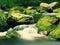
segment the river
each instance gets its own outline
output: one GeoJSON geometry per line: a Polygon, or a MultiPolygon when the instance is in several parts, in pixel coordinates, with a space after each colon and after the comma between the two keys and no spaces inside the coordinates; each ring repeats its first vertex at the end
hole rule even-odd
{"type": "Polygon", "coordinates": [[[60,45],[60,42],[59,41],[51,40],[40,39],[34,40],[32,40],[28,41],[30,40],[25,40],[17,38],[12,38],[14,39],[6,39],[0,40],[0,45],[60,45]]]}
{"type": "MultiPolygon", "coordinates": [[[[60,45],[60,42],[55,40],[44,38],[46,37],[43,38],[39,37],[38,39],[30,40],[22,39],[22,38],[18,37],[19,38],[15,37],[17,38],[11,38],[7,39],[9,38],[1,39],[0,40],[0,45],[60,45]]],[[[38,31],[36,31],[34,32],[34,28],[36,30],[37,30],[35,26],[34,27],[35,24],[31,25],[27,26],[29,25],[22,25],[16,27],[20,27],[20,29],[18,30],[20,30],[22,26],[25,28],[22,32],[23,32],[21,35],[20,31],[19,33],[21,37],[22,35],[23,34],[23,37],[26,37],[24,38],[28,37],[29,38],[27,39],[31,39],[29,37],[32,37],[32,36],[28,36],[31,34],[28,32],[31,31],[32,35],[34,33],[35,34],[34,36],[38,36],[36,35],[37,34],[39,33],[35,33],[36,32],[38,31]],[[28,30],[29,29],[30,29],[32,30],[28,30]],[[28,33],[29,35],[27,35],[28,33]],[[27,27],[28,27],[28,28],[27,29],[27,27]]]]}

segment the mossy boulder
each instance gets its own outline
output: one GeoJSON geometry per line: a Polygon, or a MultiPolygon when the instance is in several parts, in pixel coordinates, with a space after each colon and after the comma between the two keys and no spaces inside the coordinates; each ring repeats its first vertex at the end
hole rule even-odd
{"type": "Polygon", "coordinates": [[[40,13],[36,11],[38,10],[34,9],[34,7],[30,7],[30,6],[25,9],[25,14],[33,15],[34,14],[38,14],[40,13]]]}
{"type": "Polygon", "coordinates": [[[18,35],[16,31],[15,31],[11,28],[7,31],[6,36],[8,38],[18,37],[16,36],[18,35]]]}
{"type": "Polygon", "coordinates": [[[60,12],[56,14],[56,17],[60,18],[60,12]]]}
{"type": "Polygon", "coordinates": [[[33,16],[27,15],[20,13],[20,11],[18,10],[13,10],[9,12],[8,20],[7,21],[10,26],[19,24],[24,23],[33,23],[34,21],[33,16]]]}
{"type": "Polygon", "coordinates": [[[40,19],[37,23],[37,26],[39,29],[40,30],[49,32],[53,30],[53,29],[57,26],[53,24],[57,21],[57,18],[55,17],[50,16],[46,15],[40,19]]]}
{"type": "Polygon", "coordinates": [[[9,11],[9,15],[10,14],[14,11],[21,13],[24,13],[26,8],[22,6],[14,6],[16,7],[12,7],[9,11]]]}
{"type": "Polygon", "coordinates": [[[60,40],[60,23],[59,23],[56,28],[56,29],[50,32],[49,37],[59,40],[60,40]]]}
{"type": "Polygon", "coordinates": [[[58,9],[54,9],[53,12],[55,13],[59,13],[60,12],[60,8],[56,8],[58,9]]]}

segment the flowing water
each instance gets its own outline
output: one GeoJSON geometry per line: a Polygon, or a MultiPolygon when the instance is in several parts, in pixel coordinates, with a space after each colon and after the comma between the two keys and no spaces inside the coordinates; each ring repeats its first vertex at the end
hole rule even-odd
{"type": "Polygon", "coordinates": [[[34,25],[29,25],[29,26],[28,25],[20,25],[20,26],[17,26],[18,27],[18,29],[16,27],[13,29],[22,30],[20,32],[18,31],[18,32],[20,36],[15,38],[10,38],[9,40],[7,37],[6,39],[0,39],[0,45],[60,45],[60,42],[55,40],[51,40],[51,39],[45,39],[45,38],[39,37],[39,36],[43,36],[44,37],[43,35],[40,35],[37,33],[37,28],[35,27],[35,24],[34,25]],[[35,35],[32,35],[32,34],[35,34],[35,35]],[[37,38],[38,36],[39,38],[37,38]],[[34,39],[33,41],[32,39],[34,39]],[[27,27],[29,27],[27,28],[27,27]],[[21,28],[23,28],[21,29],[21,28]],[[35,37],[33,38],[33,37],[35,37]],[[23,29],[23,30],[22,29],[23,29]]]}

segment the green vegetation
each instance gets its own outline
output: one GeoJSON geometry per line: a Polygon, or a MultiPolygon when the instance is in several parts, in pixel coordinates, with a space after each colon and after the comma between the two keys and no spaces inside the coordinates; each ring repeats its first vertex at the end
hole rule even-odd
{"type": "Polygon", "coordinates": [[[50,32],[49,36],[58,40],[60,40],[60,23],[59,23],[56,28],[56,29],[50,32]]]}
{"type": "Polygon", "coordinates": [[[23,14],[24,10],[24,8],[20,7],[21,8],[17,7],[14,7],[16,8],[12,8],[9,13],[10,17],[8,16],[8,18],[9,20],[12,16],[12,19],[16,21],[17,22],[21,23],[22,21],[22,23],[27,22],[34,22],[33,19],[33,17],[28,15],[23,14]]]}
{"type": "Polygon", "coordinates": [[[39,14],[39,11],[38,13],[36,9],[31,9],[34,7],[27,7],[25,10],[25,14],[29,14],[27,15],[31,14],[29,15],[39,14]]]}
{"type": "Polygon", "coordinates": [[[39,19],[43,17],[42,13],[38,14],[34,14],[33,16],[35,24],[36,23],[37,23],[39,19]]]}
{"type": "Polygon", "coordinates": [[[7,32],[6,34],[7,38],[12,38],[17,36],[16,30],[15,32],[11,27],[7,32]]]}
{"type": "Polygon", "coordinates": [[[37,22],[37,26],[40,30],[47,31],[49,32],[55,28],[55,25],[52,24],[54,23],[58,20],[56,19],[58,18],[49,16],[45,16],[43,17],[37,22]]]}
{"type": "Polygon", "coordinates": [[[8,18],[7,21],[9,25],[11,25],[11,26],[23,23],[34,23],[34,21],[33,16],[27,15],[26,15],[20,12],[23,12],[23,8],[20,8],[20,11],[18,6],[18,8],[16,7],[14,8],[12,8],[9,12],[8,18]],[[11,23],[11,24],[10,24],[10,23],[11,23]]]}
{"type": "Polygon", "coordinates": [[[60,12],[60,8],[56,8],[58,9],[54,9],[53,12],[55,13],[59,13],[60,12]]]}
{"type": "Polygon", "coordinates": [[[6,15],[1,11],[0,12],[0,31],[8,30],[7,29],[7,27],[8,25],[6,21],[7,21],[6,15]]]}
{"type": "Polygon", "coordinates": [[[60,12],[58,13],[57,13],[56,17],[60,18],[60,12]]]}
{"type": "MultiPolygon", "coordinates": [[[[46,0],[0,0],[0,32],[7,31],[7,34],[6,35],[11,37],[15,37],[18,34],[15,32],[15,30],[12,29],[9,29],[9,28],[14,28],[15,26],[17,26],[17,25],[21,25],[21,24],[34,24],[34,22],[39,30],[39,31],[47,31],[49,34],[50,37],[54,38],[54,39],[57,39],[60,40],[60,28],[59,27],[60,27],[60,0],[55,1],[55,0],[48,0],[46,1],[46,0]],[[57,13],[56,16],[49,15],[50,13],[57,13]],[[47,15],[48,12],[49,14],[47,15]],[[45,13],[45,15],[43,13],[45,13]],[[6,13],[6,12],[8,12],[6,13]],[[57,4],[57,5],[56,5],[57,4]],[[8,31],[7,31],[8,30],[8,31]]],[[[22,28],[21,29],[22,29],[22,28]]]]}

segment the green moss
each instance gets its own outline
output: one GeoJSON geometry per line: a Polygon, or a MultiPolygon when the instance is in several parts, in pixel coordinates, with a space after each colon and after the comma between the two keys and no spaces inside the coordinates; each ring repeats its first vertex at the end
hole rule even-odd
{"type": "Polygon", "coordinates": [[[37,21],[43,17],[42,13],[38,14],[34,14],[33,16],[34,18],[34,22],[37,23],[37,21]]]}
{"type": "Polygon", "coordinates": [[[60,12],[56,14],[56,17],[60,18],[60,12]]]}
{"type": "Polygon", "coordinates": [[[37,23],[37,28],[38,26],[39,30],[51,32],[49,31],[52,31],[56,26],[52,24],[55,23],[57,20],[57,18],[49,16],[45,15],[47,16],[42,17],[37,23]]]}
{"type": "Polygon", "coordinates": [[[33,23],[34,21],[33,17],[28,15],[26,15],[22,17],[17,21],[20,22],[29,22],[33,23]]]}
{"type": "Polygon", "coordinates": [[[0,31],[4,31],[7,30],[8,25],[6,21],[7,20],[6,15],[2,12],[0,12],[0,31]]]}
{"type": "Polygon", "coordinates": [[[60,12],[60,8],[56,8],[58,9],[54,9],[53,12],[55,13],[59,13],[60,12]]]}
{"type": "Polygon", "coordinates": [[[18,10],[17,6],[15,10],[15,8],[13,8],[9,11],[8,20],[7,21],[10,26],[14,25],[14,26],[18,24],[25,23],[33,23],[34,21],[33,16],[27,15],[21,13],[22,11],[23,10],[18,10]],[[11,23],[11,24],[10,25],[10,23],[11,23]]]}
{"type": "Polygon", "coordinates": [[[15,31],[11,28],[7,31],[6,35],[8,39],[9,38],[16,37],[17,35],[16,31],[15,31]]]}
{"type": "Polygon", "coordinates": [[[49,36],[58,40],[60,40],[60,23],[59,23],[56,28],[56,29],[50,32],[49,36]]]}
{"type": "Polygon", "coordinates": [[[47,15],[43,16],[40,20],[42,21],[46,21],[50,23],[55,23],[58,19],[54,16],[55,17],[52,16],[47,15]]]}
{"type": "Polygon", "coordinates": [[[38,14],[40,12],[35,11],[37,10],[31,9],[25,9],[25,14],[30,14],[30,15],[34,14],[38,14]]]}

